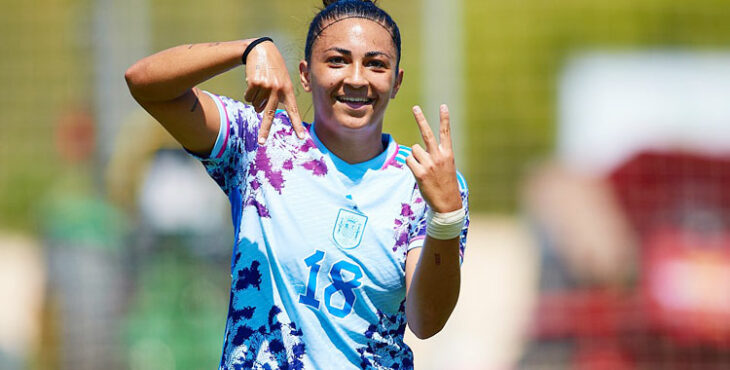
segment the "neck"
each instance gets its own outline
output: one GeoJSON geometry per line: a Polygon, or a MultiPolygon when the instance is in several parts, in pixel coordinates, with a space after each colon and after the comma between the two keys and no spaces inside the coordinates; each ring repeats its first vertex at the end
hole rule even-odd
{"type": "Polygon", "coordinates": [[[324,124],[318,124],[314,123],[314,129],[318,138],[325,146],[328,150],[344,161],[351,164],[364,162],[373,158],[383,152],[384,148],[382,142],[382,123],[374,127],[370,127],[359,129],[348,129],[332,130],[324,124]]]}

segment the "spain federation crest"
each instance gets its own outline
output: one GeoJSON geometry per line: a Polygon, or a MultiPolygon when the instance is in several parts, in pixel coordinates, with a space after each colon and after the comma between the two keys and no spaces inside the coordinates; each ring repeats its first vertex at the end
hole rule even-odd
{"type": "Polygon", "coordinates": [[[358,246],[361,242],[368,217],[364,214],[342,208],[339,211],[333,230],[333,239],[340,248],[347,249],[352,249],[358,246]]]}

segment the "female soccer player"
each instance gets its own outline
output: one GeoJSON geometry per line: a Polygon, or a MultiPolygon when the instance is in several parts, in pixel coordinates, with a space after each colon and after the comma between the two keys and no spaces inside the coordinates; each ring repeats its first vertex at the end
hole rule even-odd
{"type": "Polygon", "coordinates": [[[221,369],[258,368],[413,368],[412,353],[403,340],[406,323],[419,338],[431,337],[443,327],[458,300],[461,264],[468,222],[466,185],[455,170],[446,105],[441,107],[439,141],[431,131],[419,106],[412,109],[426,147],[414,145],[412,151],[381,132],[388,101],[396,96],[404,76],[399,66],[401,46],[398,27],[388,14],[369,1],[354,0],[324,1],[325,6],[311,22],[299,71],[302,88],[313,95],[314,121],[311,125],[301,122],[285,63],[273,41],[267,38],[178,46],[144,58],[129,68],[125,76],[133,97],[189,151],[199,157],[210,174],[230,198],[235,235],[232,263],[232,287],[221,369]],[[244,63],[248,86],[243,98],[251,105],[195,88],[197,84],[244,63]]]}

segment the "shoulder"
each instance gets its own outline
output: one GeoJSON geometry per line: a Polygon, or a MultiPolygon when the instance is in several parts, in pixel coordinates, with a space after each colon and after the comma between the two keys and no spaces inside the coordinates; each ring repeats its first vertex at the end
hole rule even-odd
{"type": "Polygon", "coordinates": [[[226,111],[239,111],[254,112],[253,107],[233,98],[223,95],[204,90],[201,90],[202,92],[211,97],[218,107],[226,111]]]}
{"type": "MultiPolygon", "coordinates": [[[[411,147],[403,145],[398,145],[398,149],[394,158],[394,162],[398,164],[402,168],[408,169],[406,165],[406,158],[411,155],[412,151],[411,147]]],[[[456,173],[460,191],[463,193],[468,192],[468,188],[466,180],[462,173],[457,169],[456,173]]]]}
{"type": "MultiPolygon", "coordinates": [[[[301,145],[302,143],[296,135],[290,118],[285,109],[277,109],[273,120],[271,126],[269,138],[278,141],[288,142],[294,145],[301,145]]],[[[302,121],[304,127],[308,132],[310,124],[302,121]]],[[[304,147],[306,152],[314,143],[304,145],[304,147]]]]}
{"type": "Polygon", "coordinates": [[[218,110],[223,124],[227,123],[245,127],[258,126],[261,120],[261,115],[256,112],[253,107],[233,98],[223,95],[213,93],[205,90],[200,90],[204,93],[211,97],[218,110]]]}
{"type": "MultiPolygon", "coordinates": [[[[385,164],[383,165],[383,169],[389,170],[396,169],[400,172],[407,175],[409,177],[413,177],[411,172],[406,163],[406,158],[411,155],[411,148],[407,146],[398,144],[393,140],[392,144],[394,144],[394,149],[393,151],[386,160],[385,164]]],[[[411,179],[415,182],[415,178],[411,179]]]]}
{"type": "MultiPolygon", "coordinates": [[[[256,112],[252,106],[230,97],[209,92],[203,90],[204,93],[210,96],[217,106],[221,120],[221,127],[228,127],[228,130],[232,136],[244,139],[247,152],[252,151],[257,147],[257,139],[258,133],[262,120],[262,115],[256,112]]],[[[279,140],[283,139],[289,141],[291,136],[295,136],[289,116],[285,110],[280,109],[275,112],[275,117],[272,123],[270,137],[274,137],[279,140]]]]}
{"type": "Polygon", "coordinates": [[[397,145],[397,151],[394,160],[401,165],[404,166],[406,165],[406,158],[411,155],[412,151],[413,150],[409,147],[404,145],[397,145]]]}

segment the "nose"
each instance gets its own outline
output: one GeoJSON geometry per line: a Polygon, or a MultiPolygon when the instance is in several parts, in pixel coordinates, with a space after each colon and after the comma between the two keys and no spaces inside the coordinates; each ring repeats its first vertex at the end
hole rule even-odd
{"type": "Polygon", "coordinates": [[[367,81],[364,75],[364,66],[359,63],[353,63],[350,68],[349,72],[344,81],[344,83],[350,87],[355,88],[359,88],[367,86],[367,81]]]}

